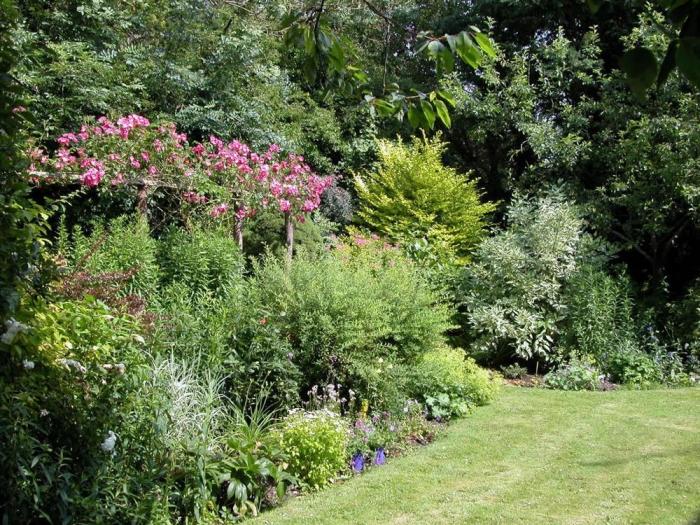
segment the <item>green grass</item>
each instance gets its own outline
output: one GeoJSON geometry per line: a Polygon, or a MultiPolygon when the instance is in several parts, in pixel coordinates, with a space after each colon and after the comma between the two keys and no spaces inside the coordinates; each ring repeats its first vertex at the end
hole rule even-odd
{"type": "Polygon", "coordinates": [[[507,388],[496,402],[451,425],[442,439],[370,472],[316,494],[296,498],[252,521],[251,524],[394,524],[532,523],[600,524],[612,523],[667,524],[700,524],[700,388],[647,391],[619,391],[606,393],[549,391],[537,389],[507,388]]]}

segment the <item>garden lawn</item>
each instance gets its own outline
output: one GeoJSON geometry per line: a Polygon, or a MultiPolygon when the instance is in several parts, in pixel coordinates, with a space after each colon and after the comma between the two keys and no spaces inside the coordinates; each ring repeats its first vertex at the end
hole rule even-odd
{"type": "Polygon", "coordinates": [[[296,498],[252,521],[251,524],[376,524],[549,523],[594,524],[620,523],[669,524],[700,524],[700,388],[650,391],[569,392],[507,387],[495,403],[477,410],[470,417],[454,422],[437,442],[391,462],[387,465],[316,494],[296,498]]]}

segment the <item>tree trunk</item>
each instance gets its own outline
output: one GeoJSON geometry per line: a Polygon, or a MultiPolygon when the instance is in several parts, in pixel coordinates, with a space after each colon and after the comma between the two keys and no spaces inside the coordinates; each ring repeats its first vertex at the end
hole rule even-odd
{"type": "Polygon", "coordinates": [[[146,183],[143,182],[138,185],[137,196],[137,209],[140,214],[145,218],[147,217],[148,209],[148,188],[146,183]]]}
{"type": "Polygon", "coordinates": [[[242,253],[243,247],[243,219],[237,217],[235,220],[235,225],[234,229],[235,239],[242,253]]]}
{"type": "Polygon", "coordinates": [[[289,265],[292,260],[293,255],[294,233],[294,227],[293,218],[290,213],[285,213],[285,231],[286,235],[287,257],[287,261],[289,265]]]}

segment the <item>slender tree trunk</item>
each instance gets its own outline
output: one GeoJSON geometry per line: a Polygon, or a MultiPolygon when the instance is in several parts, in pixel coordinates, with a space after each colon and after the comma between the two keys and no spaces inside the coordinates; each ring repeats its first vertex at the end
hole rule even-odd
{"type": "Polygon", "coordinates": [[[294,233],[294,227],[293,218],[290,213],[285,213],[285,231],[286,235],[287,257],[287,261],[290,265],[292,260],[293,255],[294,233]]]}
{"type": "Polygon", "coordinates": [[[235,220],[234,232],[236,241],[242,253],[243,247],[243,219],[237,217],[235,220]]]}
{"type": "Polygon", "coordinates": [[[148,209],[148,188],[147,183],[143,182],[138,185],[137,196],[137,210],[144,218],[147,217],[148,209]]]}

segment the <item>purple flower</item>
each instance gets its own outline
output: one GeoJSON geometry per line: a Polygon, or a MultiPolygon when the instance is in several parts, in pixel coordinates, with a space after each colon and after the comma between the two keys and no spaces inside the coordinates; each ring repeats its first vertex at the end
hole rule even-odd
{"type": "Polygon", "coordinates": [[[358,473],[362,472],[364,468],[364,456],[358,452],[352,456],[352,460],[351,465],[353,472],[358,473]]]}
{"type": "Polygon", "coordinates": [[[384,448],[381,447],[376,450],[375,454],[374,461],[373,460],[374,465],[384,465],[386,462],[386,457],[385,453],[384,448]]]}

